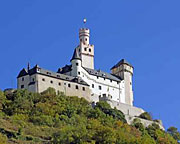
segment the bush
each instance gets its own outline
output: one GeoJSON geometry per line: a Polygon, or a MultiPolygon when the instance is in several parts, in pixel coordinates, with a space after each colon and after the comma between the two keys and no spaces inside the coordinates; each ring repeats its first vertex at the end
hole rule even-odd
{"type": "Polygon", "coordinates": [[[140,116],[139,114],[139,118],[146,119],[147,120],[151,120],[152,121],[153,120],[151,114],[147,112],[142,113],[140,116]]]}

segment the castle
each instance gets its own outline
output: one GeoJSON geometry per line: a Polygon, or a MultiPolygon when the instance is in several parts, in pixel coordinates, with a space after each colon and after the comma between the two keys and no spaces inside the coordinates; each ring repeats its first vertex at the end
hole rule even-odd
{"type": "Polygon", "coordinates": [[[128,115],[135,116],[139,115],[145,111],[133,106],[133,93],[132,86],[133,66],[124,59],[121,60],[111,68],[111,73],[104,72],[100,70],[94,70],[94,45],[90,44],[90,30],[87,28],[81,28],[79,31],[79,44],[74,50],[71,60],[70,59],[71,64],[58,69],[56,73],[42,68],[37,65],[32,68],[28,65],[27,69],[23,68],[20,72],[17,78],[17,85],[18,89],[26,89],[32,92],[36,92],[40,93],[44,91],[50,87],[54,88],[58,92],[62,92],[69,96],[74,96],[83,97],[89,101],[95,103],[101,100],[107,101],[112,107],[116,107],[128,115]]]}

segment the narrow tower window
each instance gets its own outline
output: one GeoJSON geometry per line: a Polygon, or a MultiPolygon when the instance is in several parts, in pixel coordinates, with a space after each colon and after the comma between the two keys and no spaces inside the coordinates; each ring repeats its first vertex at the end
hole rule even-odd
{"type": "Polygon", "coordinates": [[[76,85],[76,89],[78,89],[78,85],[76,85]]]}

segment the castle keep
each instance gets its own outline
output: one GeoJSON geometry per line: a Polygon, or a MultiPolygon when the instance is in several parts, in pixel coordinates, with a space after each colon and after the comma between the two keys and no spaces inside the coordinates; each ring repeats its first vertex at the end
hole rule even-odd
{"type": "Polygon", "coordinates": [[[32,68],[28,65],[28,69],[22,69],[17,77],[18,89],[26,89],[32,92],[36,92],[40,93],[44,91],[50,87],[54,88],[58,92],[62,92],[69,96],[74,96],[83,97],[89,101],[95,103],[101,100],[107,101],[112,107],[116,107],[122,111],[126,114],[134,116],[140,114],[144,111],[142,109],[134,107],[133,104],[132,75],[133,77],[133,66],[124,59],[121,60],[111,68],[111,73],[104,72],[100,70],[94,70],[94,45],[90,44],[90,30],[87,28],[81,28],[79,31],[79,44],[74,50],[71,60],[70,59],[71,64],[60,68],[55,72],[50,71],[42,68],[37,65],[32,68]]]}

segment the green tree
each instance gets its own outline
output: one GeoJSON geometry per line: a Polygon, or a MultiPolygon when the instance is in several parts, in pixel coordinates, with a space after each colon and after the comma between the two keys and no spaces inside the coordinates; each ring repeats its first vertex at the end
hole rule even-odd
{"type": "Polygon", "coordinates": [[[169,127],[167,130],[168,133],[172,136],[174,136],[172,137],[178,141],[180,141],[180,134],[177,128],[175,127],[169,127]]]}

